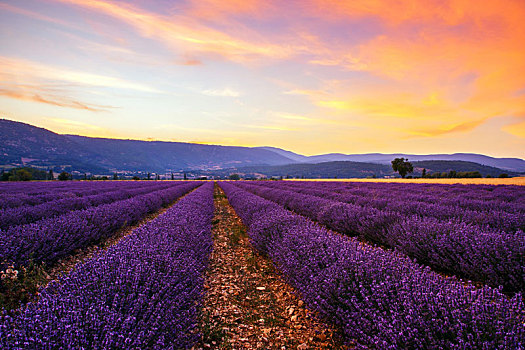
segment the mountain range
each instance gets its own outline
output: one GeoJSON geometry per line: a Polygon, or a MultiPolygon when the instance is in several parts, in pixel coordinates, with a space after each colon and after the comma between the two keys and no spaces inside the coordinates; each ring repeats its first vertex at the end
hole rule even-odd
{"type": "Polygon", "coordinates": [[[310,156],[306,156],[283,150],[278,148],[270,147],[259,147],[262,149],[271,150],[296,162],[301,163],[316,163],[342,161],[359,162],[383,164],[390,164],[394,158],[407,158],[411,161],[425,161],[438,160],[471,162],[515,172],[525,172],[525,160],[517,158],[496,158],[480,154],[468,153],[440,154],[421,155],[397,153],[386,154],[378,153],[356,154],[346,154],[334,153],[310,156]]]}
{"type": "MultiPolygon", "coordinates": [[[[235,173],[240,175],[244,178],[273,177],[285,177],[310,179],[323,178],[356,178],[375,177],[379,178],[396,176],[390,164],[385,164],[347,161],[331,161],[333,162],[311,163],[296,163],[284,165],[264,166],[246,166],[242,167],[200,172],[203,175],[223,178],[235,173]]],[[[434,160],[429,161],[417,161],[411,162],[414,168],[413,176],[421,176],[424,168],[427,174],[440,173],[449,173],[450,171],[463,172],[478,172],[484,177],[488,176],[497,177],[504,173],[510,176],[517,176],[521,174],[497,168],[466,161],[434,160]]]]}
{"type": "MultiPolygon", "coordinates": [[[[290,166],[298,168],[314,164],[330,162],[350,162],[363,171],[360,178],[371,172],[386,168],[394,158],[403,157],[413,161],[445,161],[468,162],[495,168],[499,171],[514,173],[525,173],[525,160],[517,158],[495,158],[479,154],[465,153],[425,155],[403,154],[340,154],[336,153],[308,156],[273,147],[246,147],[211,145],[175,142],[127,140],[78,136],[58,134],[48,130],[23,123],[0,118],[0,167],[5,168],[24,166],[50,169],[106,174],[117,172],[146,172],[215,171],[219,172],[225,169],[239,169],[247,167],[290,166]]],[[[455,169],[459,171],[471,171],[468,169],[455,169]]]]}

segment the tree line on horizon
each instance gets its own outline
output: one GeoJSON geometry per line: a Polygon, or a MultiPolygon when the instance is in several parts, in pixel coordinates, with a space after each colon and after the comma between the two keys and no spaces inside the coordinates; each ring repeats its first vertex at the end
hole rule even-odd
{"type": "MultiPolygon", "coordinates": [[[[451,170],[447,172],[435,172],[428,174],[425,167],[422,171],[421,178],[483,178],[482,174],[478,171],[459,171],[451,170]]],[[[406,177],[407,173],[413,173],[414,169],[412,163],[408,161],[408,158],[396,158],[391,162],[394,172],[398,172],[401,177],[404,178],[406,177]]],[[[502,173],[497,177],[502,178],[507,178],[510,176],[506,173],[502,173]]],[[[492,178],[493,176],[487,174],[486,178],[492,178]]],[[[412,179],[412,176],[407,177],[412,179]]]]}
{"type": "MultiPolygon", "coordinates": [[[[45,170],[28,167],[20,167],[8,170],[2,169],[0,173],[0,181],[28,181],[35,180],[39,181],[48,180],[55,180],[65,181],[75,179],[70,172],[62,171],[56,178],[52,170],[45,170]]],[[[433,172],[429,173],[424,167],[420,176],[416,176],[406,175],[414,173],[414,168],[411,162],[406,158],[395,158],[391,163],[393,171],[398,173],[403,178],[481,178],[484,176],[478,171],[461,171],[451,170],[443,172],[433,172]]],[[[112,176],[103,175],[99,176],[84,174],[75,178],[77,180],[127,180],[115,172],[112,176]]],[[[161,180],[160,174],[148,172],[144,179],[134,175],[130,180],[161,180]]],[[[233,180],[239,180],[243,179],[241,175],[237,173],[233,173],[226,176],[226,179],[233,180]]],[[[502,173],[497,176],[487,175],[486,178],[508,178],[509,174],[502,173]]],[[[280,179],[288,179],[294,177],[281,175],[276,178],[280,179]]],[[[183,180],[188,180],[187,172],[184,172],[183,180]]],[[[173,172],[171,174],[171,180],[175,180],[173,172]]],[[[300,176],[299,179],[306,179],[306,176],[300,176]]],[[[245,179],[255,180],[255,178],[250,177],[245,179]]],[[[200,177],[196,179],[208,179],[205,177],[200,177]]],[[[372,178],[377,178],[373,175],[372,178]]]]}

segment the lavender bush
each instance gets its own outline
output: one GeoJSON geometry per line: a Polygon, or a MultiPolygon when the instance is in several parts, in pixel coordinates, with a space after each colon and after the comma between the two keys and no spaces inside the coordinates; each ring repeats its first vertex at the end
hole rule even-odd
{"type": "Polygon", "coordinates": [[[348,341],[357,340],[360,344],[371,348],[386,349],[517,349],[525,346],[525,307],[520,293],[509,298],[497,289],[489,287],[477,288],[453,278],[445,278],[416,263],[402,254],[363,244],[354,238],[338,235],[305,218],[231,184],[222,182],[222,186],[234,208],[248,227],[248,233],[253,244],[273,260],[287,281],[296,288],[309,308],[317,312],[321,318],[337,327],[348,341]]]}
{"type": "Polygon", "coordinates": [[[157,182],[138,181],[128,182],[130,181],[86,182],[78,182],[13,182],[0,184],[0,191],[2,195],[0,198],[0,209],[6,209],[21,206],[30,206],[39,204],[54,200],[87,196],[120,189],[131,189],[139,187],[157,186],[157,182]]]}
{"type": "Polygon", "coordinates": [[[519,230],[525,232],[525,189],[521,186],[496,186],[462,185],[408,184],[397,184],[371,183],[365,187],[361,184],[349,182],[255,182],[251,184],[278,189],[289,190],[326,199],[382,210],[390,210],[410,216],[414,215],[434,217],[443,220],[454,220],[476,225],[482,228],[490,227],[509,233],[514,233],[519,230]]]}
{"type": "Polygon", "coordinates": [[[43,289],[37,301],[28,305],[15,317],[0,316],[0,348],[8,349],[186,349],[191,347],[199,337],[197,330],[199,305],[203,291],[203,275],[212,248],[211,225],[213,214],[213,183],[207,183],[185,197],[163,214],[137,229],[129,236],[110,248],[77,267],[74,271],[43,289]]]}
{"type": "Polygon", "coordinates": [[[4,231],[0,230],[0,264],[8,262],[17,265],[26,265],[31,261],[39,263],[43,262],[50,264],[78,249],[110,236],[117,230],[124,226],[133,224],[152,212],[157,210],[202,184],[198,182],[172,184],[165,189],[104,205],[84,210],[73,211],[67,214],[26,225],[14,226],[4,231]]]}
{"type": "Polygon", "coordinates": [[[482,227],[457,220],[444,219],[440,220],[434,217],[412,215],[408,216],[393,210],[382,210],[375,208],[340,202],[319,197],[282,189],[266,183],[262,184],[236,183],[241,187],[320,223],[329,228],[348,235],[357,236],[362,240],[393,248],[437,270],[487,284],[494,287],[503,286],[505,292],[523,292],[525,288],[525,267],[523,259],[525,255],[525,234],[520,230],[513,233],[509,233],[488,227],[482,227]]]}
{"type": "Polygon", "coordinates": [[[49,201],[33,206],[26,205],[13,208],[5,209],[0,210],[0,229],[5,229],[11,226],[20,225],[37,221],[46,218],[54,217],[75,210],[85,209],[103,204],[110,203],[120,200],[131,198],[137,195],[159,190],[170,187],[170,184],[161,183],[154,186],[137,186],[133,188],[126,184],[123,188],[107,189],[101,193],[83,196],[61,198],[49,201]]]}

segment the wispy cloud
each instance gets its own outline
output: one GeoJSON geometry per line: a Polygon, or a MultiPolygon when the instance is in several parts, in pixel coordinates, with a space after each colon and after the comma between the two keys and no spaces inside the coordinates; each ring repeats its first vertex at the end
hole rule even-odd
{"type": "Polygon", "coordinates": [[[61,118],[45,118],[49,121],[59,125],[67,129],[72,128],[77,129],[81,129],[85,130],[87,129],[93,131],[105,131],[106,129],[102,127],[95,125],[87,123],[74,120],[67,119],[61,118]]]}
{"type": "Polygon", "coordinates": [[[226,88],[222,89],[214,89],[204,90],[203,89],[202,94],[210,96],[227,97],[238,97],[242,94],[241,93],[233,89],[229,88],[226,88]]]}
{"type": "Polygon", "coordinates": [[[85,72],[33,62],[28,60],[0,56],[0,96],[27,101],[94,112],[100,112],[112,110],[115,106],[86,102],[73,96],[87,92],[91,89],[104,88],[131,90],[152,93],[160,93],[161,91],[143,84],[128,81],[118,78],[85,72]]]}
{"type": "Polygon", "coordinates": [[[337,57],[322,57],[315,59],[309,61],[310,64],[325,66],[332,66],[341,67],[348,70],[357,71],[365,71],[369,69],[368,65],[359,58],[353,56],[348,54],[341,55],[337,55],[337,57]]]}
{"type": "Polygon", "coordinates": [[[197,133],[212,134],[216,133],[218,131],[215,129],[210,128],[194,127],[189,127],[182,124],[176,123],[165,123],[167,124],[163,124],[155,126],[154,128],[159,130],[163,130],[167,129],[169,130],[173,129],[191,132],[193,133],[197,133]]]}
{"type": "Polygon", "coordinates": [[[47,16],[36,12],[15,6],[11,4],[0,2],[0,9],[7,12],[7,11],[29,17],[38,20],[52,23],[70,28],[79,28],[70,22],[59,19],[61,18],[47,16]]]}
{"type": "Polygon", "coordinates": [[[301,115],[278,112],[274,114],[280,118],[290,120],[295,120],[308,122],[317,121],[315,120],[317,119],[308,117],[301,115]]]}
{"type": "Polygon", "coordinates": [[[510,124],[503,127],[502,130],[516,137],[521,138],[525,138],[525,114],[523,114],[519,116],[518,121],[510,124]]]}
{"type": "Polygon", "coordinates": [[[96,122],[86,122],[71,118],[49,117],[41,117],[42,121],[42,126],[61,134],[71,134],[92,137],[124,138],[118,131],[96,124],[96,122]]]}
{"type": "Polygon", "coordinates": [[[188,8],[186,12],[193,17],[194,17],[206,20],[222,21],[231,19],[231,17],[239,17],[243,16],[256,17],[266,16],[269,10],[276,9],[272,1],[252,0],[190,0],[188,3],[188,8]]]}
{"type": "Polygon", "coordinates": [[[296,114],[287,113],[281,112],[274,112],[271,114],[276,117],[278,121],[285,123],[297,123],[305,125],[321,125],[346,124],[345,121],[332,119],[325,117],[315,117],[296,114]]]}
{"type": "Polygon", "coordinates": [[[55,66],[44,64],[23,59],[0,56],[0,76],[5,80],[11,78],[11,81],[21,81],[25,82],[30,81],[63,82],[79,85],[95,87],[102,87],[132,90],[151,93],[162,93],[162,91],[147,85],[115,77],[86,72],[55,66]]]}
{"type": "Polygon", "coordinates": [[[439,128],[434,129],[418,130],[407,130],[411,135],[404,138],[406,139],[412,137],[434,137],[454,133],[463,133],[471,131],[481,125],[487,121],[487,119],[478,120],[446,126],[439,128]]]}
{"type": "Polygon", "coordinates": [[[230,60],[240,62],[248,62],[258,58],[273,58],[280,59],[290,56],[293,52],[293,48],[273,43],[264,39],[264,37],[252,32],[249,40],[243,39],[212,28],[192,19],[191,16],[177,15],[161,15],[127,4],[96,0],[91,1],[75,0],[56,0],[65,3],[78,6],[111,16],[126,23],[136,29],[143,37],[155,39],[174,49],[178,52],[184,52],[191,51],[206,54],[215,54],[230,60]]]}
{"type": "Polygon", "coordinates": [[[245,128],[262,130],[281,131],[298,131],[301,129],[299,128],[285,125],[275,124],[242,124],[241,126],[245,128]]]}
{"type": "Polygon", "coordinates": [[[24,90],[20,91],[12,91],[0,88],[0,96],[2,96],[20,100],[42,103],[60,107],[64,107],[85,110],[93,112],[105,112],[116,107],[84,103],[64,96],[54,96],[49,94],[45,88],[34,87],[33,91],[24,90]],[[41,94],[47,94],[45,96],[41,94]]]}
{"type": "Polygon", "coordinates": [[[284,91],[283,94],[292,95],[298,95],[313,96],[326,95],[326,93],[322,91],[317,90],[305,89],[298,88],[294,88],[294,89],[284,91]]]}
{"type": "Polygon", "coordinates": [[[196,58],[188,56],[184,56],[179,59],[175,61],[175,64],[186,66],[198,66],[203,65],[203,62],[200,60],[196,58]]]}

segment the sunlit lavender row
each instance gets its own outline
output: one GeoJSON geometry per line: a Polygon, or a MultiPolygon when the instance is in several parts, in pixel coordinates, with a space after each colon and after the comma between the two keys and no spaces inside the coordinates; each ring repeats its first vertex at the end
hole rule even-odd
{"type": "MultiPolygon", "coordinates": [[[[510,298],[494,288],[488,287],[477,288],[452,278],[446,278],[416,263],[403,254],[368,245],[364,245],[354,238],[346,237],[330,231],[302,216],[292,213],[281,206],[249,192],[240,187],[224,182],[220,184],[234,208],[247,226],[250,238],[254,246],[272,259],[287,281],[296,288],[308,306],[325,320],[338,328],[348,342],[356,341],[363,345],[379,349],[396,349],[400,348],[429,349],[439,348],[446,349],[511,349],[523,347],[525,334],[523,325],[525,321],[523,299],[519,293],[510,298]]],[[[287,192],[291,202],[301,202],[313,211],[315,202],[304,203],[302,198],[293,196],[293,192],[287,192]]]]}
{"type": "Polygon", "coordinates": [[[212,247],[211,224],[213,213],[213,183],[206,183],[183,198],[163,214],[142,226],[115,245],[79,266],[71,273],[45,288],[36,302],[28,304],[19,315],[12,317],[4,315],[0,321],[0,347],[4,349],[45,349],[64,348],[87,349],[178,349],[191,347],[199,337],[197,327],[199,306],[203,291],[203,276],[212,247]]]}
{"type": "MultiPolygon", "coordinates": [[[[483,283],[495,287],[503,286],[505,292],[522,292],[525,288],[525,269],[523,261],[525,254],[525,234],[520,230],[510,233],[492,227],[475,225],[462,221],[460,217],[456,220],[448,218],[440,219],[433,216],[425,216],[414,214],[406,214],[396,209],[402,205],[403,199],[399,199],[398,205],[393,208],[387,206],[381,209],[328,199],[332,192],[324,189],[325,199],[318,192],[315,196],[285,189],[292,186],[285,184],[274,185],[270,182],[245,182],[238,185],[248,190],[322,224],[329,228],[344,234],[358,237],[362,240],[395,249],[438,271],[483,283]]],[[[518,214],[522,226],[525,220],[525,214],[518,214]]],[[[316,186],[310,182],[312,192],[316,186]]],[[[384,196],[388,195],[385,190],[384,196]]]]}
{"type": "MultiPolygon", "coordinates": [[[[113,198],[114,202],[82,210],[75,210],[55,217],[24,225],[13,226],[5,230],[0,230],[0,264],[12,263],[16,265],[26,265],[31,262],[51,264],[68,255],[76,249],[81,248],[110,236],[117,230],[125,226],[135,223],[151,213],[170,203],[201,184],[196,182],[156,185],[142,189],[138,189],[132,198],[120,200],[116,200],[112,193],[107,194],[109,198],[113,198]],[[138,195],[144,190],[148,193],[138,195]]],[[[129,197],[125,193],[124,198],[129,197]]]]}
{"type": "Polygon", "coordinates": [[[460,221],[485,227],[487,226],[510,233],[514,233],[518,230],[525,231],[525,189],[521,186],[458,185],[412,184],[400,184],[370,183],[365,185],[354,182],[280,182],[264,183],[265,186],[284,189],[360,206],[393,211],[407,215],[429,216],[444,220],[460,221]]]}
{"type": "Polygon", "coordinates": [[[36,182],[31,184],[31,186],[23,182],[12,182],[0,184],[0,191],[2,191],[2,195],[0,199],[0,209],[14,208],[21,206],[31,206],[61,199],[82,197],[101,193],[107,191],[111,191],[119,189],[130,189],[138,187],[153,186],[157,184],[149,184],[145,182],[138,183],[120,182],[113,181],[109,182],[102,182],[98,183],[88,182],[36,182]]]}
{"type": "MultiPolygon", "coordinates": [[[[105,191],[110,191],[120,189],[130,189],[140,187],[155,187],[160,184],[156,181],[41,181],[29,182],[0,182],[0,189],[3,194],[0,203],[7,199],[21,198],[30,202],[22,202],[21,204],[35,205],[34,200],[39,202],[35,204],[43,203],[45,200],[38,201],[40,196],[46,196],[55,195],[55,197],[49,197],[50,200],[61,197],[81,197],[87,195],[96,194],[105,191]]],[[[0,207],[12,207],[13,205],[2,205],[0,207]]]]}
{"type": "MultiPolygon", "coordinates": [[[[107,188],[102,192],[91,194],[76,196],[75,197],[59,198],[34,205],[24,205],[13,208],[4,209],[0,209],[0,229],[4,229],[12,226],[35,222],[39,220],[64,214],[70,211],[90,208],[100,205],[130,198],[139,195],[167,188],[171,185],[169,184],[156,184],[155,186],[138,184],[134,187],[120,185],[113,188],[107,188]]],[[[85,190],[92,191],[89,188],[85,190]]]]}

